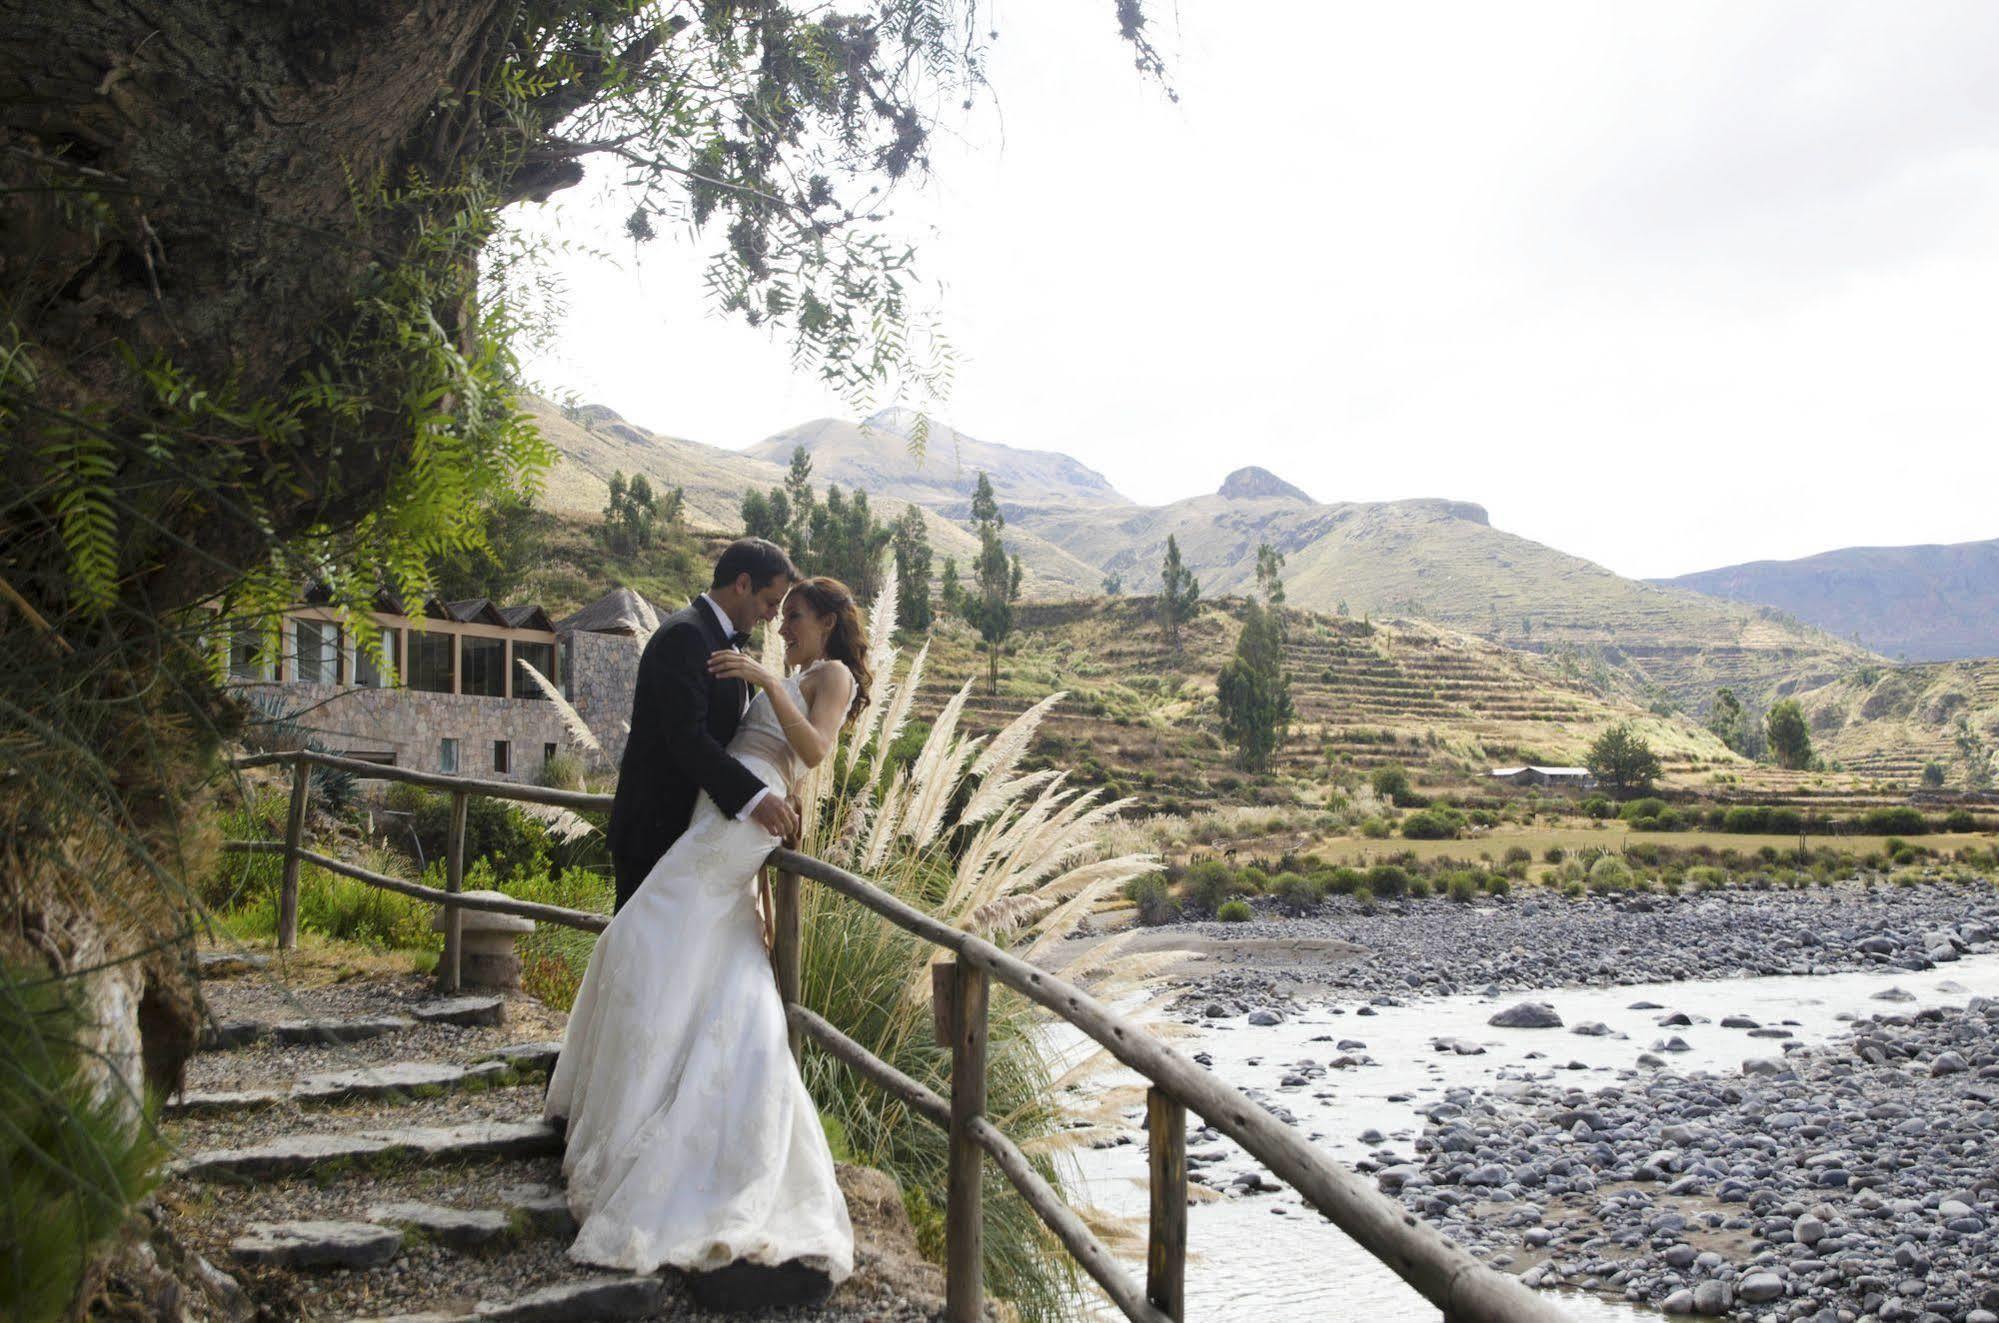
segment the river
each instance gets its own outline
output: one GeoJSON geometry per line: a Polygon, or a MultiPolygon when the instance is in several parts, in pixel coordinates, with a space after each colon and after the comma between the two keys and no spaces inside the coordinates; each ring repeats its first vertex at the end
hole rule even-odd
{"type": "MultiPolygon", "coordinates": [[[[1240,1019],[1174,1026],[1173,1044],[1186,1054],[1205,1052],[1217,1077],[1290,1111],[1308,1135],[1341,1160],[1357,1160],[1386,1149],[1409,1161],[1425,1122],[1415,1109],[1457,1086],[1503,1091],[1511,1081],[1564,1077],[1585,1088],[1637,1074],[1637,1056],[1677,1034],[1690,1049],[1666,1057],[1670,1071],[1737,1074],[1745,1058],[1781,1056],[1783,1043],[1718,1026],[1723,1016],[1740,1015],[1791,1031],[1796,1042],[1820,1043],[1845,1029],[1841,1018],[1965,1002],[1972,995],[1999,996],[1999,956],[1986,954],[1918,973],[1901,970],[1509,992],[1498,997],[1458,996],[1377,1009],[1373,1016],[1316,1009],[1271,1027],[1250,1027],[1240,1019]],[[1486,1023],[1496,1011],[1522,1000],[1553,1004],[1568,1026],[1600,1020],[1612,1035],[1590,1038],[1559,1029],[1499,1029],[1486,1023]],[[1342,1054],[1326,1037],[1361,1041],[1373,1065],[1330,1071],[1302,1086],[1281,1086],[1279,1081],[1304,1059],[1323,1064],[1342,1054]],[[1483,1056],[1436,1051],[1433,1038],[1461,1039],[1485,1047],[1483,1056]],[[1661,1028],[1655,1021],[1674,1010],[1694,1019],[1691,1027],[1661,1028]],[[1912,1002],[1886,1003],[1873,996],[1893,986],[1914,995],[1912,1002]],[[1386,1142],[1362,1143],[1358,1136],[1373,1128],[1386,1142]],[[1645,1001],[1665,1009],[1629,1009],[1645,1001]]],[[[1437,1311],[1286,1188],[1282,1192],[1199,1201],[1189,1212],[1188,1318],[1276,1323],[1341,1316],[1385,1320],[1436,1320],[1437,1311]]],[[[1141,1108],[1128,1108],[1123,1117],[1134,1143],[1079,1153],[1088,1198],[1143,1230],[1147,1201],[1141,1108]]],[[[1592,1295],[1567,1293],[1554,1298],[1579,1321],[1658,1318],[1651,1310],[1592,1295]]],[[[1215,1142],[1190,1141],[1190,1151],[1226,1155],[1208,1168],[1216,1188],[1258,1165],[1225,1137],[1215,1142]]],[[[1119,1067],[1092,1081],[1098,1089],[1134,1088],[1143,1081],[1119,1067]]],[[[1143,1279],[1143,1239],[1126,1264],[1143,1279]]]]}

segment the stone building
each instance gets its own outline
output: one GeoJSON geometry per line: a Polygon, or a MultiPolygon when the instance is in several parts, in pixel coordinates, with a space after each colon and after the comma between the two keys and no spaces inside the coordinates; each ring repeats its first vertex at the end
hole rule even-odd
{"type": "Polygon", "coordinates": [[[639,655],[659,616],[657,608],[629,589],[619,589],[557,625],[538,605],[500,606],[486,599],[426,602],[414,615],[387,593],[378,598],[372,613],[389,666],[380,666],[355,640],[325,598],[313,596],[286,612],[275,653],[263,630],[239,630],[230,639],[228,667],[230,682],[268,710],[292,716],[328,751],[394,766],[503,780],[534,780],[558,751],[580,752],[560,713],[522,667],[523,662],[556,685],[592,729],[613,768],[622,754],[639,655]]]}

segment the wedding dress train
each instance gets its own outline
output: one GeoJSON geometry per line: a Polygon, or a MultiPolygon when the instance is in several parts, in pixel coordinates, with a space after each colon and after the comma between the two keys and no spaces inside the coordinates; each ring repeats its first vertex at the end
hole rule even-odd
{"type": "MultiPolygon", "coordinates": [[[[568,1255],[587,1263],[649,1273],[664,1265],[704,1273],[738,1261],[771,1267],[797,1261],[840,1282],[852,1271],[852,1228],[819,1117],[789,1052],[786,1021],[767,957],[754,899],[756,870],[775,841],[754,822],[726,819],[704,793],[688,827],[598,939],[570,1019],[543,1111],[549,1119],[567,1118],[567,1197],[580,1229],[568,1255]]],[[[729,750],[781,795],[802,771],[765,696],[758,695],[729,750]]],[[[785,681],[803,707],[796,676],[785,681]]]]}

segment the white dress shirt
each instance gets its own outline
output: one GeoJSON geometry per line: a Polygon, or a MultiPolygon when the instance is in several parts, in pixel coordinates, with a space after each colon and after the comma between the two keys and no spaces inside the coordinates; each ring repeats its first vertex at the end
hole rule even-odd
{"type": "MultiPolygon", "coordinates": [[[[734,622],[707,593],[701,593],[698,599],[705,603],[714,615],[725,637],[730,639],[738,631],[734,622]]],[[[766,786],[753,795],[735,816],[738,821],[746,819],[760,802],[770,793],[770,788],[766,786]]],[[[741,651],[730,644],[730,651],[741,651]]],[[[748,696],[746,687],[746,700],[744,705],[746,709],[748,696]]]]}

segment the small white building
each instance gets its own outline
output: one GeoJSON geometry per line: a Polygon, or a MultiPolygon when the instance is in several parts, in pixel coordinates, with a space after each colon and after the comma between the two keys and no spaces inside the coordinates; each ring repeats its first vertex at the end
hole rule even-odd
{"type": "Polygon", "coordinates": [[[1491,769],[1489,778],[1520,786],[1561,786],[1582,789],[1594,788],[1597,783],[1595,777],[1585,767],[1569,767],[1529,765],[1491,769]]]}

